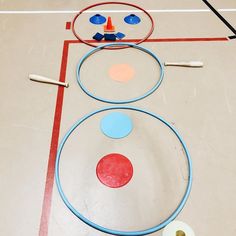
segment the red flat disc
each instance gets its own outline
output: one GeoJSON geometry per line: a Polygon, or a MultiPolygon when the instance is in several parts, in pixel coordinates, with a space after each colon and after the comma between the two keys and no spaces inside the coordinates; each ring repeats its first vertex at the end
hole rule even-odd
{"type": "Polygon", "coordinates": [[[126,157],[120,154],[115,153],[111,153],[103,157],[98,163],[96,168],[96,172],[97,176],[100,181],[100,182],[109,187],[114,188],[118,188],[123,186],[127,184],[131,179],[133,175],[133,167],[129,159],[126,157]]]}

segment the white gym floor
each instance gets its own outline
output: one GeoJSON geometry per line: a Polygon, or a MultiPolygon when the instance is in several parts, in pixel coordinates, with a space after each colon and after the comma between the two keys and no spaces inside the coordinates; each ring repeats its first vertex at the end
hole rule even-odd
{"type": "MultiPolygon", "coordinates": [[[[93,99],[83,92],[76,81],[76,67],[80,59],[92,48],[76,40],[71,30],[65,28],[67,22],[71,22],[77,11],[97,2],[93,0],[85,1],[51,1],[14,0],[0,2],[0,58],[1,67],[0,106],[1,110],[0,123],[0,187],[1,191],[0,204],[1,212],[0,235],[13,236],[31,235],[48,236],[98,236],[107,235],[85,225],[69,211],[60,198],[54,179],[55,152],[58,144],[69,128],[79,119],[91,112],[110,105],[93,99]],[[28,79],[28,75],[34,73],[58,80],[64,79],[71,84],[69,88],[33,82],[28,79]]],[[[170,1],[150,0],[140,1],[134,0],[130,2],[150,11],[155,23],[155,29],[149,40],[139,45],[147,48],[156,54],[163,64],[166,61],[204,61],[204,68],[165,67],[163,82],[155,92],[146,98],[134,103],[123,105],[139,107],[159,115],[172,124],[185,140],[193,162],[193,187],[186,205],[177,218],[191,226],[197,236],[222,235],[234,235],[236,231],[235,219],[236,211],[235,197],[236,189],[236,144],[236,92],[235,68],[236,58],[236,39],[228,40],[228,36],[234,35],[201,0],[190,0],[170,1]]],[[[89,219],[106,227],[125,231],[146,229],[162,222],[175,209],[183,194],[187,183],[188,175],[185,157],[180,144],[169,130],[160,123],[146,115],[129,111],[125,111],[133,120],[135,129],[128,137],[122,140],[106,139],[99,129],[99,122],[104,114],[95,115],[76,130],[62,154],[61,171],[62,184],[72,203],[89,219]],[[101,184],[96,176],[96,165],[101,157],[112,152],[125,153],[134,166],[134,176],[127,185],[118,189],[109,188],[101,184]]],[[[129,98],[144,92],[153,85],[158,77],[159,69],[153,58],[142,52],[130,48],[119,50],[102,50],[87,59],[81,70],[83,82],[96,94],[116,99],[129,98]],[[104,85],[109,78],[107,72],[112,64],[128,63],[136,69],[135,78],[125,86],[116,83],[104,85]]],[[[90,12],[82,14],[77,23],[78,32],[84,39],[90,40],[95,32],[102,32],[102,27],[91,25],[88,20],[97,11],[105,9],[104,16],[111,16],[117,30],[126,34],[126,39],[140,39],[147,33],[150,23],[143,13],[135,13],[143,19],[139,25],[131,26],[124,23],[123,19],[134,8],[115,5],[93,8],[90,12]]],[[[236,0],[210,0],[211,4],[236,28],[236,0]]],[[[162,236],[162,230],[151,235],[162,236]]]]}

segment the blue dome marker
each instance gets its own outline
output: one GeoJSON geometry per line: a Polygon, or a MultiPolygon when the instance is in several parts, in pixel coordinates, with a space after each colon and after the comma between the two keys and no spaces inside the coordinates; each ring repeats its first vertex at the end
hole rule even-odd
{"type": "Polygon", "coordinates": [[[102,118],[100,125],[102,132],[107,136],[114,139],[118,139],[123,138],[129,135],[133,128],[133,124],[132,121],[129,116],[123,113],[119,112],[112,112],[102,118]]]}
{"type": "Polygon", "coordinates": [[[93,16],[88,20],[93,24],[102,24],[106,22],[106,18],[103,16],[99,14],[97,14],[93,16]]]}
{"type": "Polygon", "coordinates": [[[124,21],[128,24],[137,24],[141,22],[141,19],[137,16],[135,14],[131,14],[127,16],[124,18],[124,21]]]}

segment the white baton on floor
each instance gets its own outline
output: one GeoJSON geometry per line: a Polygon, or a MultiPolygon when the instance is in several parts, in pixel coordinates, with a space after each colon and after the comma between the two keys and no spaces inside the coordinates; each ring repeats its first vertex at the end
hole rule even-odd
{"type": "Polygon", "coordinates": [[[63,86],[68,88],[69,87],[69,83],[68,83],[57,81],[54,80],[43,76],[33,74],[29,74],[29,79],[33,81],[52,84],[63,86]]]}
{"type": "Polygon", "coordinates": [[[189,67],[202,67],[204,66],[203,62],[199,61],[191,61],[187,62],[165,62],[164,65],[167,66],[174,66],[189,67]]]}

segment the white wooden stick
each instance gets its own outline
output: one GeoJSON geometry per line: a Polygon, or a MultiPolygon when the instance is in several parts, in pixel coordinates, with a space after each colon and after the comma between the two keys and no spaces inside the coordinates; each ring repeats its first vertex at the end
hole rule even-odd
{"type": "Polygon", "coordinates": [[[167,66],[175,66],[190,67],[202,67],[204,66],[203,62],[199,61],[191,61],[187,62],[165,62],[164,65],[167,66]]]}
{"type": "Polygon", "coordinates": [[[54,80],[43,76],[33,74],[29,74],[29,79],[33,81],[41,82],[46,83],[58,85],[60,85],[68,88],[69,87],[69,83],[68,83],[57,81],[54,80]]]}

